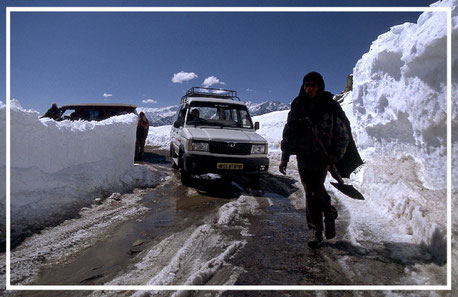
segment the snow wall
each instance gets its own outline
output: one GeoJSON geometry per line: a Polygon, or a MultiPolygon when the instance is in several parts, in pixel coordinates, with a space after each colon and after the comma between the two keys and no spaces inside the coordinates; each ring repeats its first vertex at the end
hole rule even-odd
{"type": "MultiPolygon", "coordinates": [[[[135,133],[137,117],[133,114],[115,117],[100,122],[92,121],[64,121],[58,122],[48,118],[39,119],[39,112],[24,110],[14,99],[11,104],[11,165],[14,169],[36,167],[43,172],[51,174],[67,168],[81,164],[103,162],[111,165],[104,167],[108,176],[113,176],[132,165],[132,158],[135,148],[135,133]]],[[[4,109],[1,114],[4,115],[4,109]]]]}
{"type": "MultiPolygon", "coordinates": [[[[428,12],[421,15],[416,24],[408,23],[392,27],[390,31],[381,35],[372,44],[369,51],[357,63],[354,69],[353,100],[353,110],[358,124],[355,130],[359,147],[363,148],[374,147],[382,153],[397,151],[408,153],[424,164],[425,182],[430,188],[446,188],[446,156],[447,106],[446,61],[447,53],[446,44],[447,30],[445,13],[437,12],[428,12]]],[[[457,106],[458,76],[458,61],[456,53],[458,49],[458,20],[457,1],[441,1],[431,6],[453,6],[453,50],[455,54],[452,61],[452,75],[453,129],[456,142],[458,130],[457,106]]],[[[458,151],[455,145],[454,157],[458,151]]]]}
{"type": "MultiPolygon", "coordinates": [[[[11,208],[12,240],[17,236],[26,235],[35,229],[40,229],[76,213],[82,206],[90,204],[95,197],[103,197],[116,191],[125,192],[136,186],[147,186],[155,183],[155,177],[141,166],[135,166],[133,163],[137,117],[133,114],[118,116],[100,122],[76,121],[65,121],[57,122],[48,118],[40,119],[37,111],[23,109],[17,100],[12,100],[11,105],[11,208]]],[[[6,122],[6,109],[3,103],[0,107],[0,122],[6,122]]],[[[5,196],[2,200],[3,216],[1,230],[5,230],[4,222],[5,196]]],[[[1,159],[2,175],[5,175],[5,159],[1,159]]],[[[5,130],[1,130],[0,140],[5,142],[5,130]]],[[[6,193],[3,187],[2,193],[6,193]]]]}
{"type": "MultiPolygon", "coordinates": [[[[446,241],[447,135],[447,55],[446,40],[447,36],[446,13],[438,12],[424,12],[415,24],[407,23],[396,26],[373,42],[368,53],[364,54],[354,67],[353,102],[352,107],[345,107],[347,115],[351,115],[356,142],[366,161],[362,178],[365,196],[369,198],[366,203],[407,227],[405,231],[418,243],[424,242],[433,254],[445,260],[446,241]]],[[[449,0],[435,3],[431,6],[452,6],[452,129],[453,133],[452,168],[458,166],[458,128],[457,105],[458,83],[458,17],[457,0],[449,0]]],[[[455,168],[452,173],[453,187],[453,196],[456,197],[458,172],[455,168]]],[[[457,219],[453,223],[453,233],[457,232],[457,219]]],[[[454,197],[452,210],[456,212],[457,203],[454,197]]]]}

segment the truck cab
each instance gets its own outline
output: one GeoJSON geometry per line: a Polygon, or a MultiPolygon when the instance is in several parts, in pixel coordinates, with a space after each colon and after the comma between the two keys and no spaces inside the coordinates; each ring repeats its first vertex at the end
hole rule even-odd
{"type": "Polygon", "coordinates": [[[171,132],[170,155],[173,161],[173,166],[180,169],[182,184],[188,184],[191,176],[209,173],[216,173],[224,177],[236,174],[249,174],[254,182],[258,182],[260,174],[267,172],[269,165],[267,141],[255,131],[259,128],[259,122],[253,123],[246,105],[237,96],[237,91],[217,89],[194,87],[187,91],[181,99],[180,105],[171,132]]]}

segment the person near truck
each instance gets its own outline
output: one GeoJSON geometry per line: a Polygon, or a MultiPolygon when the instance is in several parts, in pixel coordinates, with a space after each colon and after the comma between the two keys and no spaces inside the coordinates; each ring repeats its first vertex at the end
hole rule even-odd
{"type": "Polygon", "coordinates": [[[342,115],[343,113],[339,104],[333,99],[333,95],[325,90],[325,84],[321,75],[316,72],[311,72],[304,76],[302,85],[298,96],[293,100],[287,120],[283,130],[281,146],[282,154],[279,170],[282,174],[286,174],[286,170],[290,155],[296,155],[299,174],[305,192],[306,202],[306,218],[309,229],[314,230],[314,238],[308,242],[309,247],[316,248],[323,239],[323,217],[324,215],[325,235],[328,240],[336,236],[335,221],[338,215],[337,211],[331,204],[331,199],[325,189],[324,184],[329,168],[343,157],[347,148],[350,138],[342,115]]]}
{"type": "Polygon", "coordinates": [[[198,121],[200,118],[200,113],[198,109],[193,109],[190,114],[189,117],[188,123],[189,122],[198,121]]]}
{"type": "Polygon", "coordinates": [[[56,103],[53,103],[52,105],[47,111],[41,118],[43,118],[47,117],[51,119],[57,120],[61,120],[62,112],[63,111],[59,108],[58,108],[56,103]]]}
{"type": "Polygon", "coordinates": [[[144,150],[146,139],[148,134],[149,126],[149,122],[144,112],[140,112],[138,120],[137,128],[136,133],[135,157],[135,161],[144,161],[144,150]]]}

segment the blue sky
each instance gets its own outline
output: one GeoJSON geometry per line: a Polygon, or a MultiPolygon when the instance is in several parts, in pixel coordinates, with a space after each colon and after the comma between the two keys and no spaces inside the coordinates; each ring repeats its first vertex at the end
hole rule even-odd
{"type": "MultiPolygon", "coordinates": [[[[134,13],[55,13],[22,12],[11,14],[11,97],[20,100],[22,106],[44,112],[54,101],[59,105],[78,103],[101,102],[126,103],[147,107],[159,107],[177,104],[185,91],[192,86],[202,86],[207,79],[211,87],[237,90],[242,100],[259,102],[270,100],[289,102],[297,95],[302,78],[308,71],[317,71],[323,74],[328,91],[339,93],[344,88],[347,75],[351,73],[356,62],[369,49],[371,42],[394,25],[416,21],[420,13],[152,13],[148,12],[134,13]]],[[[207,6],[326,6],[414,6],[429,6],[433,1],[292,1],[128,1],[15,1],[5,1],[4,6],[122,6],[127,4],[131,6],[207,6]]],[[[5,95],[5,87],[1,86],[0,91],[5,95]]],[[[5,8],[1,17],[5,20],[5,8]]]]}

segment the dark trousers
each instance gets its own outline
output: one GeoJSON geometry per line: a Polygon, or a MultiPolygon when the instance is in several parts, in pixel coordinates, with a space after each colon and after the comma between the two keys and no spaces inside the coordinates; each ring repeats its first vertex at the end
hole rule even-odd
{"type": "Polygon", "coordinates": [[[332,206],[330,197],[325,189],[324,184],[329,166],[326,161],[318,159],[311,159],[298,155],[297,158],[298,169],[300,176],[306,195],[306,213],[307,223],[309,228],[318,231],[323,231],[323,214],[325,219],[326,220],[333,220],[337,218],[337,210],[332,206]]]}
{"type": "Polygon", "coordinates": [[[146,138],[136,139],[135,150],[135,161],[144,161],[144,148],[146,140],[146,138]]]}

